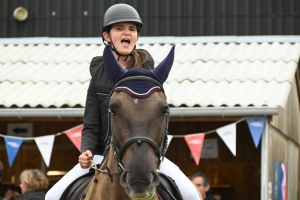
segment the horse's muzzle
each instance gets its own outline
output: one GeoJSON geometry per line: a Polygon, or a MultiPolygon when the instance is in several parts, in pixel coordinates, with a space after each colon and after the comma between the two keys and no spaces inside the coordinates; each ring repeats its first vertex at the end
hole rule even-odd
{"type": "Polygon", "coordinates": [[[127,195],[133,199],[140,199],[140,198],[144,199],[148,199],[156,193],[156,187],[159,183],[160,182],[158,174],[155,172],[151,172],[147,174],[149,175],[144,175],[137,178],[135,173],[131,173],[124,171],[121,176],[120,181],[121,186],[125,188],[127,195]]]}

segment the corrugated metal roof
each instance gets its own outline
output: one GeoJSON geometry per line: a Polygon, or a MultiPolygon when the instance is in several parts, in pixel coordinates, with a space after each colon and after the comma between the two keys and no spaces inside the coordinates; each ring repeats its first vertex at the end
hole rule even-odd
{"type": "MultiPolygon", "coordinates": [[[[259,107],[264,106],[275,107],[279,106],[284,107],[295,75],[300,54],[300,43],[278,42],[269,43],[265,42],[261,43],[210,42],[191,44],[176,43],[175,61],[169,77],[164,85],[168,99],[169,104],[176,107],[185,106],[191,107],[198,106],[202,107],[237,106],[254,106],[259,107]]],[[[32,44],[6,45],[0,44],[0,107],[15,107],[67,107],[85,107],[86,92],[90,81],[89,66],[90,60],[95,56],[102,55],[104,45],[48,44],[41,43],[37,45],[32,44]]],[[[158,43],[152,44],[145,43],[137,46],[148,50],[154,58],[156,65],[166,56],[172,45],[170,43],[162,45],[158,43]]]]}

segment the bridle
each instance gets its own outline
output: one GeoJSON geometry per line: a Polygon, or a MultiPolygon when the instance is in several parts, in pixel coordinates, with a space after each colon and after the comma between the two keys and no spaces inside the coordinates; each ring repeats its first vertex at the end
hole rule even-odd
{"type": "MultiPolygon", "coordinates": [[[[119,148],[118,147],[116,143],[115,134],[112,127],[111,120],[112,111],[109,108],[108,115],[108,124],[109,122],[108,128],[111,132],[113,150],[114,152],[114,156],[116,160],[117,164],[121,171],[121,172],[125,170],[121,162],[123,155],[125,151],[131,144],[136,143],[139,145],[143,143],[146,143],[153,148],[159,160],[157,168],[158,170],[160,167],[160,165],[164,158],[166,152],[168,140],[168,127],[170,115],[169,110],[165,115],[166,125],[165,127],[164,136],[159,146],[157,143],[155,143],[151,138],[140,136],[142,137],[133,137],[129,139],[119,148]]],[[[123,79],[116,83],[110,94],[110,98],[114,92],[115,89],[122,83],[132,80],[141,80],[150,81],[156,84],[164,95],[166,97],[163,87],[159,82],[152,78],[147,76],[130,76],[132,77],[127,77],[123,79]]]]}

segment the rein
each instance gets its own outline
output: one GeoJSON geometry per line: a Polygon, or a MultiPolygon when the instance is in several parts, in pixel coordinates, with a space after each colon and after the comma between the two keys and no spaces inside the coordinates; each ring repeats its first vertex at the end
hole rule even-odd
{"type": "Polygon", "coordinates": [[[105,174],[109,176],[111,180],[111,184],[113,181],[113,175],[117,175],[121,173],[119,171],[113,172],[111,172],[107,166],[108,158],[103,160],[100,166],[98,167],[95,162],[94,163],[93,157],[88,157],[88,158],[92,164],[89,168],[94,170],[94,175],[92,179],[89,183],[87,187],[85,189],[83,193],[80,198],[80,200],[85,200],[87,194],[90,188],[92,188],[90,196],[89,200],[90,199],[93,197],[96,187],[97,182],[98,183],[97,175],[100,173],[105,174]],[[105,169],[103,169],[103,168],[105,164],[105,169]]]}

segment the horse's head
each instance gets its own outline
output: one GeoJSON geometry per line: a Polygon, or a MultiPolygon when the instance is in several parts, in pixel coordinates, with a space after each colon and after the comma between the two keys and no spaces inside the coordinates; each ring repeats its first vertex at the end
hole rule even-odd
{"type": "Polygon", "coordinates": [[[169,109],[162,85],[167,78],[172,66],[174,58],[174,45],[168,56],[152,71],[135,68],[128,70],[124,70],[115,59],[108,45],[104,51],[104,56],[105,69],[115,85],[111,95],[109,107],[109,115],[111,124],[113,147],[115,151],[115,157],[118,164],[123,170],[120,180],[120,184],[124,187],[128,196],[134,199],[152,199],[156,192],[155,188],[159,183],[159,178],[157,173],[160,163],[164,156],[167,144],[167,131],[169,116],[169,109]]]}

